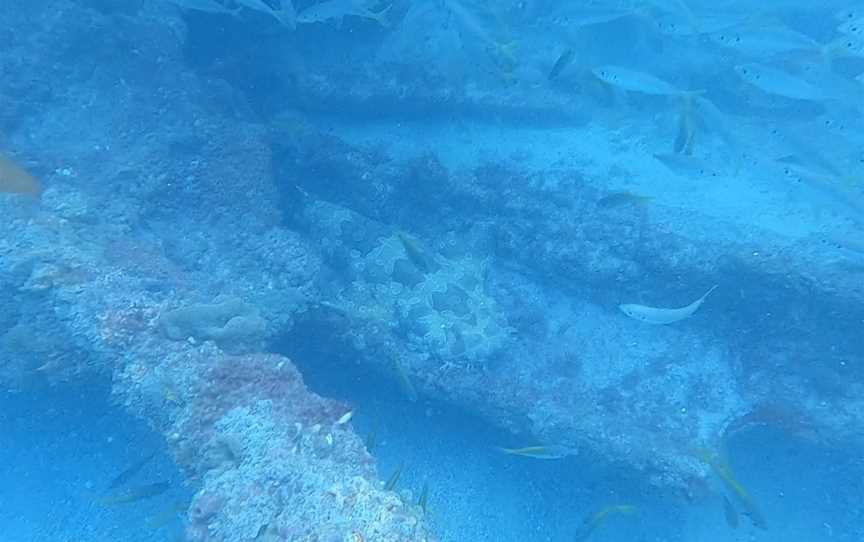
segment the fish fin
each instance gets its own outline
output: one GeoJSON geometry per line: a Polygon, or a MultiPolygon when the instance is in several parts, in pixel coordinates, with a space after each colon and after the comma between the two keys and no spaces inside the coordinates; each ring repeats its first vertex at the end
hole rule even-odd
{"type": "Polygon", "coordinates": [[[370,12],[371,18],[378,22],[382,27],[386,28],[390,28],[390,22],[386,16],[393,6],[393,4],[389,5],[378,12],[370,12]]]}
{"type": "Polygon", "coordinates": [[[711,293],[719,287],[719,284],[715,284],[703,295],[701,299],[703,300],[707,298],[711,293]]]}

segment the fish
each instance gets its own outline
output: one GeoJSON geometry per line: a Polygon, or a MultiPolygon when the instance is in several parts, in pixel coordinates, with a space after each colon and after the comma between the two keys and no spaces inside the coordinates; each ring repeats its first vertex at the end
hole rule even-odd
{"type": "Polygon", "coordinates": [[[170,489],[172,484],[167,481],[161,481],[133,488],[125,492],[102,497],[97,501],[104,506],[108,506],[131,503],[156,496],[160,495],[170,489]]]}
{"type": "Polygon", "coordinates": [[[378,435],[379,423],[377,419],[373,423],[373,425],[364,442],[366,450],[371,454],[375,447],[377,443],[377,437],[378,435]]]}
{"type": "Polygon", "coordinates": [[[407,259],[419,270],[425,274],[433,272],[436,267],[434,260],[420,244],[416,239],[400,231],[397,236],[403,246],[407,259]]]}
{"type": "Polygon", "coordinates": [[[206,13],[237,15],[241,10],[240,6],[231,10],[214,0],[165,0],[168,2],[175,5],[184,10],[193,11],[198,11],[206,13]]]}
{"type": "Polygon", "coordinates": [[[604,209],[609,209],[632,205],[643,205],[648,203],[653,200],[653,197],[641,195],[627,191],[611,192],[597,201],[597,207],[604,209]]]}
{"type": "Polygon", "coordinates": [[[496,49],[500,47],[502,41],[498,36],[499,33],[487,27],[483,20],[483,14],[478,14],[464,6],[461,0],[442,0],[442,4],[449,12],[462,30],[473,39],[489,47],[496,49]]]}
{"type": "Polygon", "coordinates": [[[336,21],[337,28],[341,28],[345,16],[355,16],[370,19],[375,21],[385,28],[389,27],[389,22],[385,17],[391,8],[392,4],[378,12],[372,12],[362,0],[324,0],[326,1],[310,6],[296,15],[296,22],[302,24],[323,23],[332,20],[336,21]]]}
{"type": "Polygon", "coordinates": [[[400,360],[394,357],[393,362],[394,367],[399,384],[409,401],[414,402],[418,401],[418,395],[415,386],[414,386],[408,373],[400,360]]]}
{"type": "Polygon", "coordinates": [[[587,518],[577,532],[573,539],[577,542],[582,542],[588,539],[595,530],[605,523],[609,517],[616,514],[627,515],[632,515],[637,512],[637,508],[632,505],[609,505],[587,518]]]}
{"type": "Polygon", "coordinates": [[[710,466],[715,473],[732,492],[743,508],[743,513],[750,519],[754,526],[763,529],[767,529],[767,521],[759,508],[749,493],[735,477],[729,465],[720,458],[719,454],[705,449],[701,449],[696,451],[700,459],[710,466]]]}
{"type": "Polygon", "coordinates": [[[779,158],[775,161],[783,168],[783,172],[786,177],[797,182],[808,191],[806,200],[817,209],[830,209],[858,221],[864,220],[864,194],[861,190],[861,180],[854,176],[837,174],[816,165],[805,164],[793,157],[788,156],[779,158]]]}
{"type": "Polygon", "coordinates": [[[698,123],[695,114],[695,109],[692,97],[685,97],[683,101],[682,109],[679,116],[678,128],[675,140],[673,146],[673,153],[680,154],[692,155],[698,123]]]}
{"type": "Polygon", "coordinates": [[[130,480],[146,465],[150,462],[155,455],[155,451],[150,453],[121,472],[112,480],[108,486],[108,489],[115,489],[125,484],[130,480]]]}
{"type": "Polygon", "coordinates": [[[347,423],[352,419],[354,412],[353,410],[349,410],[349,411],[342,415],[335,423],[335,425],[343,425],[347,423]]]}
{"type": "MultiPolygon", "coordinates": [[[[639,9],[633,9],[601,6],[587,7],[583,5],[575,6],[569,11],[557,11],[553,21],[559,25],[574,29],[587,27],[611,22],[635,15],[639,15],[639,9]]],[[[562,8],[567,9],[571,6],[561,4],[562,8]]]]}
{"type": "Polygon", "coordinates": [[[575,53],[573,49],[567,48],[559,55],[548,75],[548,80],[551,81],[558,77],[565,68],[570,65],[575,57],[575,53]]]}
{"type": "Polygon", "coordinates": [[[805,80],[789,74],[775,68],[755,63],[735,65],[734,72],[744,81],[766,93],[804,101],[825,101],[832,97],[827,92],[805,80]]]}
{"type": "Polygon", "coordinates": [[[776,55],[795,52],[819,52],[822,48],[821,44],[809,36],[782,26],[769,27],[755,26],[753,28],[719,32],[710,34],[709,39],[717,45],[735,50],[746,55],[763,58],[767,55],[776,55]]]}
{"type": "Polygon", "coordinates": [[[38,198],[41,196],[43,190],[39,181],[32,175],[9,158],[0,153],[0,192],[6,193],[17,194],[38,198]]]}
{"type": "Polygon", "coordinates": [[[403,470],[404,464],[400,464],[387,481],[384,486],[384,490],[389,491],[393,491],[401,476],[403,470]]]}
{"type": "Polygon", "coordinates": [[[823,54],[829,56],[829,60],[832,58],[849,57],[854,58],[860,58],[864,57],[864,35],[852,34],[841,36],[827,44],[823,49],[823,54]]]}
{"type": "Polygon", "coordinates": [[[425,513],[427,509],[428,493],[428,482],[424,482],[420,495],[418,499],[417,504],[421,509],[425,513]]]}
{"type": "Polygon", "coordinates": [[[838,32],[847,36],[853,36],[864,37],[864,14],[860,17],[845,21],[838,25],[837,30],[838,32]]]}
{"type": "Polygon", "coordinates": [[[188,507],[188,504],[182,503],[176,503],[170,507],[148,518],[147,523],[148,528],[154,530],[158,530],[179,517],[181,514],[185,513],[188,507]]]}
{"type": "Polygon", "coordinates": [[[686,154],[672,153],[654,153],[653,156],[671,171],[682,176],[695,177],[711,177],[715,176],[719,173],[713,169],[713,165],[701,158],[686,154]]]}
{"type": "Polygon", "coordinates": [[[519,448],[511,448],[497,447],[498,451],[508,455],[514,455],[538,459],[560,459],[570,455],[575,455],[579,452],[575,449],[560,445],[553,445],[538,445],[519,448]]]}
{"type": "Polygon", "coordinates": [[[293,6],[292,0],[281,0],[280,9],[273,8],[262,0],[235,0],[235,3],[251,10],[261,12],[269,15],[276,19],[281,24],[292,29],[296,28],[296,19],[297,15],[293,6]]]}
{"type": "Polygon", "coordinates": [[[674,323],[688,318],[694,314],[704,302],[705,300],[719,285],[714,285],[703,295],[685,307],[677,308],[658,308],[636,304],[623,304],[619,305],[619,309],[630,318],[646,323],[658,325],[664,325],[674,323]]]}
{"type": "Polygon", "coordinates": [[[702,91],[684,91],[653,75],[623,67],[607,65],[608,66],[597,67],[591,70],[596,77],[607,84],[627,91],[636,92],[652,95],[669,96],[681,96],[693,92],[698,93],[702,91]]]}
{"type": "Polygon", "coordinates": [[[729,499],[725,494],[723,497],[723,504],[724,516],[728,526],[733,529],[737,529],[739,525],[739,518],[737,510],[729,499]]]}

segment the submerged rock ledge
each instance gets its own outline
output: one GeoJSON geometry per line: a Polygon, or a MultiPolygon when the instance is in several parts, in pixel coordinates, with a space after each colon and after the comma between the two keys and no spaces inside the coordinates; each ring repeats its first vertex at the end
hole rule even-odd
{"type": "MultiPolygon", "coordinates": [[[[624,466],[648,482],[698,495],[709,470],[694,449],[718,449],[732,432],[768,424],[812,438],[861,446],[863,345],[858,339],[864,308],[860,272],[820,238],[790,239],[756,226],[742,227],[687,209],[660,205],[598,209],[603,193],[570,168],[541,173],[498,164],[463,170],[445,167],[436,155],[407,159],[357,146],[312,127],[276,128],[214,114],[233,91],[185,68],[178,19],[144,9],[134,17],[60,2],[0,8],[0,19],[16,38],[1,60],[20,67],[0,83],[0,94],[22,117],[2,116],[3,147],[12,149],[47,186],[39,205],[5,194],[0,199],[0,288],[4,293],[0,324],[0,384],[22,388],[37,378],[61,382],[110,374],[117,401],[164,434],[178,463],[201,485],[189,511],[188,538],[201,541],[280,540],[433,540],[420,509],[395,492],[383,490],[372,459],[349,426],[336,423],[349,407],[310,393],[290,359],[266,351],[295,339],[300,320],[347,340],[356,358],[406,383],[406,393],[464,405],[497,425],[624,466]],[[616,308],[620,302],[683,307],[714,284],[721,285],[691,319],[659,328],[629,319],[616,308]],[[230,295],[247,325],[188,323],[189,307],[213,307],[230,295]],[[179,313],[185,317],[167,336],[160,320],[179,313]],[[90,62],[79,62],[71,42],[91,48],[90,62]],[[44,59],[42,68],[19,62],[28,57],[44,59]],[[135,52],[113,61],[116,50],[135,52]],[[67,13],[59,27],[53,12],[67,13]]],[[[489,112],[488,103],[462,98],[470,107],[489,112]]],[[[537,114],[506,103],[514,117],[537,114]]]]}

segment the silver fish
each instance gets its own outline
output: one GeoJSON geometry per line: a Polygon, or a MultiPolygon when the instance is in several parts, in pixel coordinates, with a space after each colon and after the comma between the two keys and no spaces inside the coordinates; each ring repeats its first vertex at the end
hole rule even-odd
{"type": "Polygon", "coordinates": [[[199,11],[207,13],[221,13],[234,15],[238,13],[241,8],[231,9],[227,8],[215,0],[166,0],[167,2],[175,5],[185,10],[194,11],[199,11]]]}
{"type": "Polygon", "coordinates": [[[707,297],[719,286],[714,285],[702,296],[687,306],[679,308],[658,308],[635,304],[625,304],[619,305],[619,309],[630,318],[646,323],[658,325],[664,325],[673,323],[688,318],[694,314],[704,302],[707,297]]]}
{"type": "Polygon", "coordinates": [[[742,80],[767,93],[794,99],[809,101],[823,101],[831,98],[830,94],[809,82],[774,68],[754,63],[736,65],[734,70],[742,80]]]}
{"type": "Polygon", "coordinates": [[[296,13],[293,6],[292,0],[281,0],[280,9],[274,9],[267,4],[262,0],[235,0],[236,4],[249,9],[267,14],[275,18],[279,23],[292,29],[296,28],[296,13]]]}
{"type": "Polygon", "coordinates": [[[818,42],[808,36],[784,27],[767,27],[760,28],[718,32],[709,35],[710,41],[722,47],[731,48],[748,55],[763,57],[767,55],[774,55],[799,51],[819,51],[821,46],[818,42]]]}
{"type": "Polygon", "coordinates": [[[606,83],[624,90],[643,93],[652,95],[675,96],[683,95],[688,93],[675,87],[669,83],[650,74],[618,66],[604,66],[593,68],[592,72],[597,78],[606,83]]]}
{"type": "Polygon", "coordinates": [[[344,17],[353,16],[374,20],[384,27],[388,27],[389,23],[385,17],[392,5],[385,8],[378,12],[372,12],[362,0],[327,0],[320,3],[312,5],[299,13],[296,18],[296,22],[301,24],[322,23],[332,20],[336,21],[337,27],[341,27],[344,17]]]}

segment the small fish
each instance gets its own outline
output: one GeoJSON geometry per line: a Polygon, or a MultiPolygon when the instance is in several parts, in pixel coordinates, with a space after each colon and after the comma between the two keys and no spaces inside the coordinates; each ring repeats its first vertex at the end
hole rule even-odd
{"type": "Polygon", "coordinates": [[[585,520],[580,528],[574,537],[575,542],[583,542],[588,539],[595,530],[605,523],[609,517],[616,514],[627,515],[632,515],[637,512],[637,508],[632,505],[608,505],[585,520]]]}
{"type": "Polygon", "coordinates": [[[193,11],[198,11],[206,13],[235,15],[240,12],[241,8],[229,9],[222,5],[215,0],[165,0],[168,2],[175,5],[184,10],[193,11]]]}
{"type": "Polygon", "coordinates": [[[417,504],[421,509],[425,513],[427,509],[428,491],[428,482],[424,482],[420,495],[418,499],[417,504]]]}
{"type": "Polygon", "coordinates": [[[702,158],[686,154],[672,153],[655,153],[653,156],[671,171],[682,176],[697,177],[709,177],[716,176],[718,172],[713,169],[713,165],[702,158]]]}
{"type": "Polygon", "coordinates": [[[108,486],[108,489],[114,489],[123,485],[133,478],[144,466],[150,462],[155,455],[155,451],[150,453],[121,472],[114,478],[108,486]]]}
{"type": "Polygon", "coordinates": [[[743,508],[743,513],[749,517],[754,526],[763,529],[767,529],[767,521],[759,508],[749,493],[736,478],[733,473],[730,466],[716,453],[705,449],[698,449],[697,454],[704,462],[710,466],[715,473],[726,485],[732,492],[743,508]]]}
{"type": "Polygon", "coordinates": [[[188,505],[184,503],[177,503],[172,506],[148,518],[147,523],[148,528],[155,530],[159,529],[176,519],[182,514],[186,512],[188,505]]]}
{"type": "Polygon", "coordinates": [[[502,453],[510,455],[514,455],[539,459],[560,459],[569,455],[576,455],[579,451],[562,445],[552,445],[540,445],[518,448],[506,448],[502,447],[496,448],[502,453]]]}
{"type": "Polygon", "coordinates": [[[278,10],[274,9],[262,0],[235,0],[235,3],[251,10],[261,12],[269,15],[276,19],[281,24],[293,30],[296,26],[296,13],[291,0],[281,0],[281,8],[278,10]]]}
{"type": "Polygon", "coordinates": [[[675,87],[669,83],[657,77],[650,74],[618,66],[604,66],[595,68],[591,71],[596,77],[607,84],[627,91],[638,92],[651,95],[672,96],[680,96],[689,93],[675,87]]]}
{"type": "Polygon", "coordinates": [[[324,0],[326,1],[310,6],[296,15],[296,22],[301,24],[322,23],[332,20],[336,20],[337,28],[341,28],[345,16],[354,16],[374,20],[384,27],[389,27],[389,22],[386,18],[386,14],[391,8],[392,4],[378,12],[373,12],[367,8],[361,0],[324,0]]]}
{"type": "Polygon", "coordinates": [[[709,35],[711,41],[720,46],[734,49],[745,54],[763,58],[767,55],[776,55],[799,51],[809,51],[818,52],[822,48],[818,42],[808,36],[784,27],[764,27],[758,26],[751,29],[744,29],[733,31],[723,31],[709,35]]]}
{"type": "Polygon", "coordinates": [[[390,477],[385,484],[384,489],[388,491],[393,491],[401,476],[403,470],[404,464],[400,464],[390,477]]]}
{"type": "Polygon", "coordinates": [[[728,526],[733,529],[737,529],[739,525],[739,518],[737,510],[725,494],[723,497],[723,503],[724,515],[728,526]]]}
{"type": "Polygon", "coordinates": [[[734,70],[741,79],[766,93],[804,101],[823,101],[832,97],[820,88],[803,79],[794,76],[774,68],[754,63],[735,65],[734,70]]]}
{"type": "Polygon", "coordinates": [[[399,232],[397,236],[404,248],[407,258],[419,270],[425,274],[434,271],[436,266],[434,261],[423,248],[417,240],[405,233],[399,232]]]}
{"type": "Polygon", "coordinates": [[[783,157],[777,160],[778,165],[782,166],[784,175],[790,179],[799,182],[801,187],[808,190],[807,201],[817,209],[827,208],[849,216],[857,220],[864,218],[864,196],[860,189],[860,180],[854,176],[835,174],[820,167],[803,163],[793,157],[783,157]]]}
{"type": "Polygon", "coordinates": [[[10,159],[0,153],[0,192],[25,195],[37,198],[41,195],[42,191],[41,185],[37,179],[10,159]]]}
{"type": "Polygon", "coordinates": [[[673,152],[679,154],[692,155],[698,123],[696,118],[694,105],[692,97],[685,97],[681,112],[679,116],[678,129],[673,146],[673,152]]]}
{"type": "Polygon", "coordinates": [[[563,70],[572,63],[575,57],[575,53],[573,49],[568,48],[561,53],[554,64],[548,75],[548,80],[551,81],[558,77],[563,70]]]}
{"type": "Polygon", "coordinates": [[[856,36],[864,36],[864,12],[859,13],[847,12],[843,17],[838,19],[840,23],[837,27],[838,32],[845,35],[856,36]]]}
{"type": "Polygon", "coordinates": [[[152,497],[157,496],[167,491],[171,487],[171,483],[167,481],[162,481],[133,488],[125,492],[102,497],[97,501],[104,506],[110,506],[120,504],[126,504],[135,502],[152,497]]]}
{"type": "Polygon", "coordinates": [[[714,285],[702,296],[687,306],[679,308],[658,308],[635,304],[625,304],[619,305],[619,309],[629,317],[642,322],[659,325],[671,324],[690,317],[696,312],[706,299],[719,285],[714,285]]]}
{"type": "Polygon", "coordinates": [[[638,10],[624,8],[593,6],[595,7],[587,7],[583,5],[573,6],[563,4],[559,6],[565,11],[556,11],[555,22],[560,25],[570,28],[581,28],[615,21],[619,19],[639,14],[638,10]]]}
{"type": "Polygon", "coordinates": [[[399,359],[394,356],[393,363],[394,367],[399,384],[408,400],[415,403],[418,399],[418,395],[415,387],[408,373],[399,359]]]}
{"type": "Polygon", "coordinates": [[[378,420],[376,418],[370,431],[367,435],[365,441],[365,447],[368,453],[372,453],[377,443],[377,438],[378,434],[379,424],[378,420]]]}
{"type": "Polygon", "coordinates": [[[632,205],[636,206],[646,204],[653,200],[653,197],[640,195],[627,191],[622,191],[618,192],[613,192],[601,198],[597,202],[597,206],[603,209],[609,209],[632,205]]]}
{"type": "Polygon", "coordinates": [[[349,411],[342,415],[335,423],[335,425],[343,425],[347,423],[352,419],[354,412],[353,410],[349,410],[349,411]]]}

